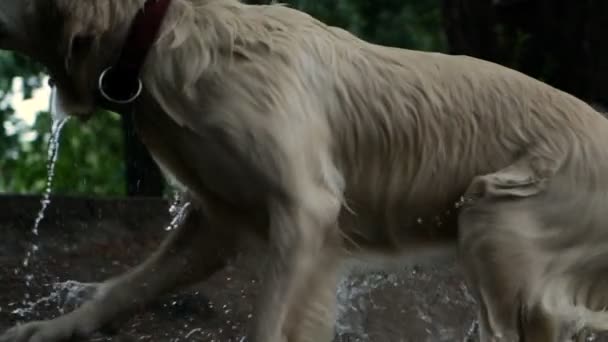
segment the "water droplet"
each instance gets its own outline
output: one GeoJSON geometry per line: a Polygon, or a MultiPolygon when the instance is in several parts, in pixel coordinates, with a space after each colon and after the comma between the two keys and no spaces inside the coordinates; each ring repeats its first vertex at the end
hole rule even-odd
{"type": "Polygon", "coordinates": [[[190,202],[182,203],[182,199],[179,192],[175,192],[173,201],[169,208],[169,212],[172,218],[171,222],[165,229],[165,231],[171,231],[177,228],[181,223],[185,217],[187,212],[188,207],[192,204],[190,202]]]}
{"type": "Polygon", "coordinates": [[[194,334],[202,331],[202,329],[201,328],[197,328],[192,330],[183,337],[187,339],[188,339],[194,334]]]}

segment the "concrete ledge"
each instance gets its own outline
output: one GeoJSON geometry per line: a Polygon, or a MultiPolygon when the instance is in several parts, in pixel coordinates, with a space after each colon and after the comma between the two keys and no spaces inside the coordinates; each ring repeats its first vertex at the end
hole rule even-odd
{"type": "MultiPolygon", "coordinates": [[[[52,196],[37,238],[31,234],[31,229],[40,207],[40,196],[0,196],[0,280],[0,329],[13,325],[18,321],[54,317],[59,313],[60,297],[52,297],[31,308],[23,318],[12,314],[15,309],[23,307],[21,301],[28,292],[32,299],[44,298],[56,291],[50,285],[69,281],[100,281],[124,271],[137,264],[156,248],[166,233],[164,229],[169,220],[167,201],[161,199],[139,198],[132,199],[116,198],[103,199],[59,196],[52,196]],[[21,264],[25,252],[34,242],[41,250],[29,267],[24,269],[21,264]],[[24,287],[25,274],[33,274],[33,287],[24,287]]],[[[380,342],[425,341],[463,341],[474,319],[473,302],[453,262],[448,261],[424,267],[412,265],[395,274],[381,272],[351,276],[344,281],[338,292],[340,303],[339,335],[336,341],[376,341],[380,342]]],[[[257,292],[257,282],[252,269],[236,263],[193,289],[165,298],[155,308],[132,319],[120,333],[120,337],[143,341],[241,341],[252,313],[253,299],[257,292]]]]}

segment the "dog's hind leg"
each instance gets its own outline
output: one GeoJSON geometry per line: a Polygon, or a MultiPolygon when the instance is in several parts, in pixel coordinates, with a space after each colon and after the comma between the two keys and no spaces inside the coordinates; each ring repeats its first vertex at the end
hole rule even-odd
{"type": "MultiPolygon", "coordinates": [[[[483,214],[476,210],[475,214],[468,212],[461,219],[461,231],[465,231],[461,244],[461,258],[466,279],[479,306],[478,318],[479,322],[479,337],[481,342],[518,342],[522,341],[520,334],[521,314],[525,308],[527,284],[534,271],[530,266],[531,262],[526,255],[525,241],[507,231],[514,224],[519,224],[508,220],[495,220],[495,218],[482,218],[483,214]]],[[[536,340],[540,342],[550,342],[553,340],[536,340]]]]}
{"type": "Polygon", "coordinates": [[[120,318],[133,313],[164,293],[189,284],[195,281],[204,279],[223,267],[224,263],[234,254],[236,241],[230,228],[215,225],[200,209],[193,208],[186,213],[181,225],[171,232],[160,248],[143,263],[124,274],[103,282],[94,298],[73,311],[50,321],[33,322],[12,328],[0,337],[0,342],[46,342],[63,341],[87,336],[120,318]]]}
{"type": "MultiPolygon", "coordinates": [[[[561,259],[559,263],[562,267],[558,273],[547,281],[547,285],[543,287],[537,296],[539,301],[546,311],[550,311],[553,317],[565,323],[565,334],[574,335],[574,340],[579,342],[586,341],[588,336],[593,332],[608,332],[608,290],[608,265],[606,261],[608,257],[604,239],[595,235],[592,242],[572,247],[567,251],[563,250],[557,251],[561,259]]],[[[585,233],[590,235],[589,230],[585,233]]],[[[603,225],[599,229],[604,229],[603,225]]]]}
{"type": "Polygon", "coordinates": [[[467,195],[472,199],[467,206],[463,208],[459,218],[459,226],[461,258],[466,279],[479,304],[479,336],[481,342],[520,342],[524,341],[547,342],[557,341],[555,326],[548,316],[536,310],[527,311],[531,291],[537,283],[536,277],[543,271],[543,259],[538,253],[538,247],[530,236],[538,235],[543,226],[536,218],[535,213],[547,182],[536,177],[526,163],[517,164],[493,174],[476,177],[469,188],[467,195]]]}

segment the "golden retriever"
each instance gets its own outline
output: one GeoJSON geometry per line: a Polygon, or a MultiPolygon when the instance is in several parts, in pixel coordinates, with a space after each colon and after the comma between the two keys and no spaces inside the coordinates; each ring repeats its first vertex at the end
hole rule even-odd
{"type": "MultiPolygon", "coordinates": [[[[449,252],[459,257],[468,282],[479,303],[480,337],[481,341],[558,341],[563,327],[608,329],[608,314],[601,311],[608,303],[608,182],[608,121],[583,101],[513,70],[473,58],[374,45],[284,5],[247,5],[235,0],[173,0],[141,73],[144,91],[134,105],[136,130],[162,169],[183,186],[192,204],[179,226],[147,261],[130,271],[101,284],[94,298],[72,312],[49,321],[32,322],[8,330],[0,341],[57,341],[86,336],[166,292],[207,278],[238,252],[245,235],[263,240],[268,259],[249,337],[250,342],[320,342],[332,340],[336,283],[343,260],[373,256],[396,258],[434,251],[449,252]]],[[[17,51],[45,65],[55,80],[63,108],[69,114],[85,118],[101,105],[95,96],[99,73],[116,60],[132,20],[146,0],[2,0],[0,7],[0,48],[17,51]]]]}

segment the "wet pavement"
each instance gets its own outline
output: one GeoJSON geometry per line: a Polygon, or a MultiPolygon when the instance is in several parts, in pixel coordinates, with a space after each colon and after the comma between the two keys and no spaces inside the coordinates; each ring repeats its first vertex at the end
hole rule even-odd
{"type": "MultiPolygon", "coordinates": [[[[72,297],[83,283],[100,281],[124,271],[140,262],[155,249],[166,234],[165,228],[170,220],[167,201],[152,199],[98,199],[51,197],[51,203],[40,225],[38,238],[32,235],[31,228],[40,207],[39,197],[0,197],[0,317],[0,332],[18,322],[52,318],[73,307],[72,297]],[[22,264],[25,254],[34,241],[38,250],[25,269],[22,264]],[[28,293],[28,301],[36,304],[22,303],[28,293]]],[[[465,341],[474,321],[474,303],[453,260],[433,265],[412,265],[404,268],[397,274],[377,272],[353,275],[344,280],[338,292],[340,307],[336,341],[346,342],[365,341],[393,342],[465,341]]],[[[91,341],[202,341],[241,342],[252,315],[252,303],[257,291],[257,281],[248,263],[236,263],[206,281],[187,290],[161,298],[146,311],[125,322],[114,336],[93,336],[91,341]]]]}

